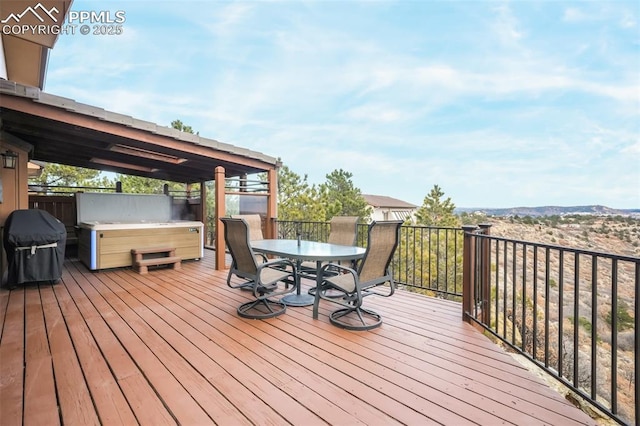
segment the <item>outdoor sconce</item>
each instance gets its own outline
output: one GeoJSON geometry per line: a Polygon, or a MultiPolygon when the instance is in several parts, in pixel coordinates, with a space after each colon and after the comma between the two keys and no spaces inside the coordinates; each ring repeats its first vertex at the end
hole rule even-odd
{"type": "Polygon", "coordinates": [[[15,169],[18,156],[18,154],[12,151],[8,150],[3,154],[1,154],[2,156],[3,167],[9,169],[15,169]]]}

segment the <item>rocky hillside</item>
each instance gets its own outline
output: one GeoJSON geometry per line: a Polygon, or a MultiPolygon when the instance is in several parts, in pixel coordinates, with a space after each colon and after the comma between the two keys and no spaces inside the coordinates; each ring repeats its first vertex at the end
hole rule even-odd
{"type": "MultiPolygon", "coordinates": [[[[578,301],[574,304],[574,284],[576,280],[572,253],[566,252],[563,269],[559,268],[558,251],[552,249],[549,264],[550,283],[545,283],[544,261],[538,265],[539,289],[534,294],[530,282],[524,293],[519,285],[523,264],[526,264],[526,276],[530,278],[534,275],[531,251],[524,262],[521,250],[515,250],[517,273],[501,275],[511,289],[512,277],[516,277],[513,291],[498,290],[497,295],[501,310],[506,311],[506,319],[515,323],[518,334],[517,338],[530,353],[536,346],[539,352],[548,342],[550,365],[556,368],[561,359],[566,378],[572,377],[574,332],[578,334],[578,374],[579,387],[589,389],[591,385],[591,355],[593,341],[597,343],[596,392],[607,406],[610,393],[611,351],[617,346],[618,403],[622,418],[633,419],[633,399],[632,388],[634,348],[633,309],[635,296],[633,260],[620,262],[618,266],[617,284],[618,330],[614,347],[611,328],[612,306],[611,262],[601,257],[597,264],[598,272],[597,282],[593,280],[590,256],[580,256],[580,283],[578,301]],[[549,342],[540,323],[534,328],[533,322],[545,317],[544,306],[548,312],[549,342]],[[527,301],[527,314],[523,315],[519,300],[527,301]],[[594,295],[592,287],[596,282],[598,287],[594,295]],[[548,284],[548,295],[544,292],[548,284]],[[562,346],[562,353],[556,349],[562,346]],[[594,296],[597,302],[593,305],[594,296]]],[[[557,217],[474,217],[476,223],[492,223],[491,234],[513,240],[640,258],[640,219],[620,216],[591,216],[576,215],[557,217]]],[[[505,271],[504,260],[499,256],[496,271],[505,271]]]]}
{"type": "Polygon", "coordinates": [[[595,216],[566,216],[562,218],[554,218],[542,217],[533,219],[494,217],[486,218],[486,223],[492,223],[491,234],[507,238],[602,252],[628,256],[640,257],[640,220],[629,217],[595,216]]]}
{"type": "Polygon", "coordinates": [[[600,205],[589,205],[585,206],[550,206],[528,207],[498,208],[457,208],[455,213],[477,213],[492,216],[500,216],[504,217],[511,216],[529,216],[533,217],[550,216],[559,215],[557,216],[570,215],[605,215],[612,216],[614,215],[640,217],[640,209],[616,209],[600,205]]]}

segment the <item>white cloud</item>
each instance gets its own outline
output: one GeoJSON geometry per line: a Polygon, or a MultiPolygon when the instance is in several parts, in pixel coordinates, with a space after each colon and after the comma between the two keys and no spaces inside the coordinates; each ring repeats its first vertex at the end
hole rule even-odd
{"type": "Polygon", "coordinates": [[[631,12],[627,11],[628,12],[625,12],[620,20],[620,24],[621,28],[628,29],[637,27],[637,15],[635,18],[631,12]]]}
{"type": "Polygon", "coordinates": [[[632,162],[635,157],[637,167],[640,167],[640,140],[636,140],[636,142],[624,147],[621,151],[621,154],[629,154],[632,162]]]}
{"type": "Polygon", "coordinates": [[[579,22],[590,19],[592,18],[583,11],[583,10],[576,7],[569,7],[564,10],[563,20],[567,22],[579,22]]]}
{"type": "Polygon", "coordinates": [[[595,49],[611,23],[635,25],[639,13],[612,6],[596,20],[596,6],[588,2],[567,8],[548,1],[533,5],[529,2],[500,3],[496,8],[485,2],[465,3],[464,14],[447,2],[405,4],[416,12],[401,17],[395,4],[378,2],[361,6],[354,2],[248,2],[226,3],[185,2],[185,8],[161,7],[156,11],[166,24],[128,20],[124,39],[61,39],[51,55],[47,91],[167,126],[176,117],[205,136],[281,158],[293,170],[319,183],[337,167],[354,173],[354,182],[365,192],[388,195],[419,204],[434,184],[440,184],[459,206],[496,206],[548,204],[599,203],[620,207],[632,202],[640,172],[632,167],[639,158],[638,128],[640,80],[632,59],[637,58],[630,30],[607,38],[608,50],[595,49]],[[452,7],[458,13],[441,13],[441,28],[425,27],[423,21],[452,7]],[[564,20],[551,30],[537,22],[536,16],[564,20]],[[586,28],[584,35],[558,29],[577,23],[586,28]]]}
{"type": "Polygon", "coordinates": [[[388,123],[392,122],[403,121],[406,116],[404,112],[394,108],[390,105],[378,104],[370,104],[364,105],[345,111],[345,116],[356,121],[366,121],[388,123]]]}
{"type": "Polygon", "coordinates": [[[509,3],[503,3],[496,6],[494,10],[496,13],[496,20],[493,29],[499,40],[508,45],[516,43],[523,37],[523,32],[520,28],[520,23],[516,16],[513,13],[510,7],[509,3]]]}

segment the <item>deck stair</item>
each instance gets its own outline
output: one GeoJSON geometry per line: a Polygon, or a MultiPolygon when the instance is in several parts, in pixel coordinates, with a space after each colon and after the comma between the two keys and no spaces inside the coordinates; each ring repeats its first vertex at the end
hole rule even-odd
{"type": "Polygon", "coordinates": [[[181,258],[175,255],[175,248],[171,247],[148,247],[146,248],[135,248],[131,250],[133,267],[139,274],[144,275],[148,273],[148,266],[173,265],[174,270],[181,270],[181,258]]]}

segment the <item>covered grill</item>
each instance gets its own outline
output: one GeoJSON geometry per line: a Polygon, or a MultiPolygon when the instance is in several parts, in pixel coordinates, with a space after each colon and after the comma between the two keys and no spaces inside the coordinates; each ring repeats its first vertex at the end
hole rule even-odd
{"type": "Polygon", "coordinates": [[[11,213],[5,223],[3,242],[8,262],[8,285],[12,285],[35,281],[47,281],[56,282],[61,278],[64,259],[66,239],[67,235],[65,227],[60,221],[46,211],[35,209],[29,210],[17,210],[11,213]]]}

